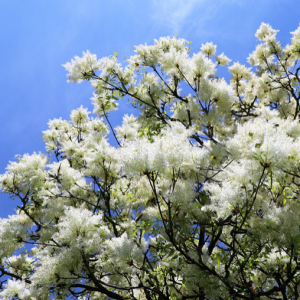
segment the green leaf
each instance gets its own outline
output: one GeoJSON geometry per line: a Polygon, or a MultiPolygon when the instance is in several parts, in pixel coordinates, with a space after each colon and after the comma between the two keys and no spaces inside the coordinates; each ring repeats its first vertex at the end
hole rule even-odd
{"type": "Polygon", "coordinates": [[[134,237],[139,229],[140,228],[136,228],[132,235],[132,237],[134,237]]]}
{"type": "Polygon", "coordinates": [[[130,203],[135,201],[136,199],[137,198],[133,198],[128,200],[127,199],[126,203],[130,203]]]}
{"type": "Polygon", "coordinates": [[[300,234],[298,234],[291,239],[291,244],[297,247],[300,242],[300,234]]]}
{"type": "Polygon", "coordinates": [[[294,44],[292,48],[292,52],[296,54],[300,54],[300,44],[294,44]]]}
{"type": "Polygon", "coordinates": [[[254,134],[250,132],[249,131],[249,135],[251,138],[254,134]]]}
{"type": "Polygon", "coordinates": [[[260,148],[261,147],[263,143],[256,143],[255,146],[255,148],[260,148]]]}

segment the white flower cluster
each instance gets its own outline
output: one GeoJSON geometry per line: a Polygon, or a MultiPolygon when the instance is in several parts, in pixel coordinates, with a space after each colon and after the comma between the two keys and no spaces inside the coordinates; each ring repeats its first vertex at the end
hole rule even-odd
{"type": "Polygon", "coordinates": [[[27,287],[26,288],[25,283],[24,281],[16,280],[8,280],[8,282],[5,286],[5,289],[1,292],[0,293],[0,298],[3,299],[13,299],[14,297],[18,297],[18,299],[24,300],[29,298],[31,294],[27,287]]]}
{"type": "Polygon", "coordinates": [[[0,219],[0,256],[1,262],[4,258],[13,254],[15,250],[21,248],[26,238],[28,227],[32,225],[29,219],[23,218],[21,214],[12,216],[6,219],[0,219]]]}
{"type": "Polygon", "coordinates": [[[299,44],[300,42],[300,25],[295,31],[291,32],[293,36],[292,41],[293,44],[299,44]]]}
{"type": "Polygon", "coordinates": [[[69,62],[63,65],[69,73],[67,76],[69,82],[75,82],[79,83],[81,82],[86,78],[92,75],[95,71],[99,70],[100,64],[98,60],[97,62],[97,58],[96,55],[92,54],[87,50],[86,52],[83,52],[83,57],[81,58],[77,56],[74,57],[71,62],[69,62]]]}
{"type": "Polygon", "coordinates": [[[201,166],[205,166],[208,158],[209,152],[206,148],[201,148],[195,147],[189,143],[189,136],[192,132],[185,129],[183,125],[179,123],[174,123],[171,127],[164,130],[160,136],[154,138],[153,142],[147,140],[147,138],[141,138],[133,141],[127,142],[121,150],[122,160],[123,161],[125,170],[135,173],[142,173],[156,171],[165,174],[170,173],[172,169],[185,171],[187,172],[195,170],[201,166]]]}
{"type": "Polygon", "coordinates": [[[300,128],[299,63],[300,27],[292,33],[292,43],[284,48],[276,39],[277,30],[263,22],[255,34],[260,43],[248,58],[251,68],[236,62],[229,65],[231,60],[223,54],[217,55],[217,47],[211,42],[202,45],[201,51],[192,55],[188,41],[174,37],[161,38],[152,45],[135,46],[135,55],[129,58],[125,66],[119,63],[116,54],[99,60],[88,51],[65,65],[70,81],[90,80],[95,90],[93,98],[94,116],[82,106],[72,111],[69,120],[55,119],[50,121],[43,137],[49,156],[35,153],[20,156],[8,165],[6,173],[0,176],[0,189],[20,201],[16,215],[0,221],[0,278],[8,277],[0,292],[0,299],[66,299],[72,296],[81,299],[249,299],[269,297],[273,299],[295,299],[299,296],[300,194],[300,128]],[[125,114],[122,125],[112,128],[109,114],[117,108],[120,98],[125,98],[140,113],[136,116],[125,114]],[[216,76],[219,65],[227,67],[231,76],[230,82],[216,76]],[[114,144],[107,139],[110,128],[114,144]]]}
{"type": "Polygon", "coordinates": [[[48,159],[46,155],[33,153],[33,155],[26,154],[18,158],[17,162],[11,162],[7,169],[6,173],[0,177],[0,186],[3,190],[12,191],[18,189],[24,196],[28,192],[38,189],[41,185],[44,179],[45,174],[44,171],[45,167],[48,162],[48,159]]]}

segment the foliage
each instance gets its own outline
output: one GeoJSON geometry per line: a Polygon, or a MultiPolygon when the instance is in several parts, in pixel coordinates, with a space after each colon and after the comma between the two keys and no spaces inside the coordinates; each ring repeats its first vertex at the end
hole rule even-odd
{"type": "Polygon", "coordinates": [[[49,128],[43,136],[49,155],[36,154],[21,156],[7,167],[7,172],[0,177],[2,191],[20,199],[22,204],[15,215],[0,220],[0,251],[2,286],[0,298],[35,299],[64,299],[71,296],[84,299],[298,299],[300,287],[300,192],[300,117],[299,70],[300,26],[292,35],[292,44],[284,47],[276,40],[276,30],[263,23],[255,35],[261,42],[248,59],[252,69],[235,62],[228,67],[230,61],[224,54],[216,55],[216,46],[211,43],[204,44],[199,53],[191,55],[189,42],[179,38],[159,38],[152,46],[142,45],[135,47],[136,54],[128,59],[125,68],[118,61],[117,54],[98,60],[96,56],[88,52],[66,64],[69,81],[78,82],[88,79],[95,89],[93,98],[94,118],[82,107],[71,112],[70,120],[55,119],[49,122],[49,128]],[[109,121],[109,113],[115,110],[122,97],[140,112],[138,117],[125,115],[122,126],[113,129],[109,121]],[[230,84],[216,76],[217,67],[227,67],[231,75],[230,84]],[[107,136],[110,129],[119,146],[109,145],[107,136]]]}

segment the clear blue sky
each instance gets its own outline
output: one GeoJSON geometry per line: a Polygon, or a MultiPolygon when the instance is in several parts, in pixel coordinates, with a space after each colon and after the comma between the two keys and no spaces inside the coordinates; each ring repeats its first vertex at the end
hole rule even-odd
{"type": "MultiPolygon", "coordinates": [[[[1,124],[0,129],[0,173],[4,173],[8,161],[14,159],[14,155],[35,152],[46,152],[41,136],[43,130],[47,129],[47,120],[60,117],[68,119],[70,111],[82,105],[91,109],[90,98],[93,92],[88,83],[72,84],[66,82],[66,70],[61,66],[76,55],[80,56],[83,51],[89,50],[100,58],[117,52],[121,61],[132,54],[133,46],[144,43],[151,44],[156,37],[177,35],[192,42],[192,52],[198,52],[202,43],[214,41],[219,54],[223,52],[234,61],[245,63],[249,53],[253,51],[257,42],[254,35],[261,22],[269,23],[273,28],[280,30],[278,37],[284,45],[290,42],[290,32],[295,30],[300,24],[300,0],[123,0],[27,0],[0,0],[0,69],[1,100],[0,113],[1,124]]],[[[0,193],[0,218],[13,213],[18,202],[10,200],[6,195],[0,193]]],[[[120,111],[114,115],[113,125],[119,124],[123,115],[129,109],[122,104],[120,111]]]]}

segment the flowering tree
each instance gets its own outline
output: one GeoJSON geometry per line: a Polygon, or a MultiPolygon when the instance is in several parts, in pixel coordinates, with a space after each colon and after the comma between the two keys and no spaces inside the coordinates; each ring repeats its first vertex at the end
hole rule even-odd
{"type": "Polygon", "coordinates": [[[127,66],[123,68],[117,61],[116,55],[98,60],[88,52],[66,64],[69,81],[78,82],[89,80],[94,88],[94,118],[82,107],[71,112],[70,120],[55,119],[49,122],[49,128],[43,135],[49,156],[41,154],[23,155],[7,166],[7,172],[0,177],[1,190],[22,201],[16,214],[0,221],[1,299],[63,299],[72,296],[82,299],[158,299],[298,299],[300,291],[300,153],[300,96],[299,89],[300,27],[292,33],[292,43],[284,48],[276,39],[276,30],[263,23],[255,35],[261,42],[248,59],[253,71],[236,62],[228,68],[231,75],[230,84],[216,76],[217,67],[227,67],[230,61],[224,54],[216,55],[216,45],[209,43],[203,45],[200,52],[190,56],[189,42],[178,38],[159,38],[152,46],[140,45],[135,48],[136,55],[127,60],[127,66]],[[113,129],[109,121],[110,112],[117,109],[117,101],[124,97],[140,112],[138,117],[125,115],[122,126],[113,129]],[[109,129],[115,138],[117,147],[109,144],[107,138],[109,129]]]}

